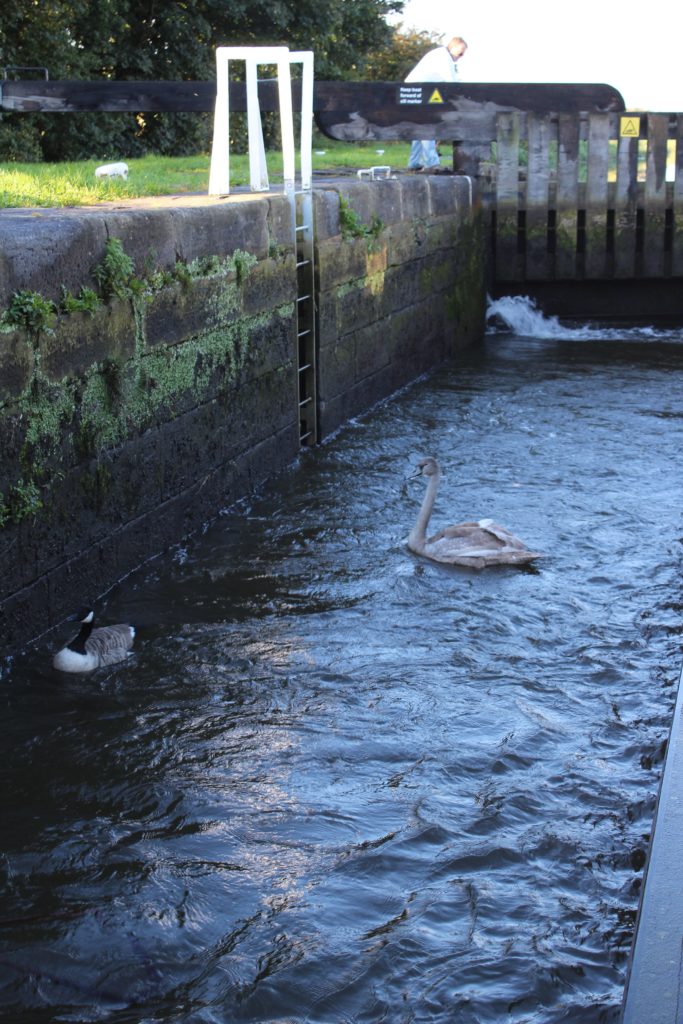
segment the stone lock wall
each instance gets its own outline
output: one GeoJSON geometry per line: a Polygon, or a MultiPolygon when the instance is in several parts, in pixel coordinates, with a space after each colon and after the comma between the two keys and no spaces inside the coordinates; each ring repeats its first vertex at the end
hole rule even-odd
{"type": "MultiPolygon", "coordinates": [[[[123,575],[189,532],[291,462],[298,450],[296,272],[288,201],[282,196],[239,196],[223,201],[203,199],[67,211],[0,211],[0,492],[0,657],[52,627],[85,601],[92,602],[123,575]]],[[[316,191],[316,299],[319,336],[318,383],[321,437],[482,334],[484,302],[483,258],[478,216],[470,206],[467,180],[406,178],[387,182],[353,182],[316,191]]]]}
{"type": "Polygon", "coordinates": [[[319,318],[318,391],[320,432],[322,436],[482,336],[485,301],[484,251],[481,218],[473,206],[469,179],[431,176],[404,176],[393,179],[379,179],[369,184],[353,182],[316,191],[316,271],[319,318]]]}

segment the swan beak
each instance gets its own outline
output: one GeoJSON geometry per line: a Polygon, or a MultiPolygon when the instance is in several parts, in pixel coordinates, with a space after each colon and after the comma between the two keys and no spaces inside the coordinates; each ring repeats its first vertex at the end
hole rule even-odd
{"type": "Polygon", "coordinates": [[[402,496],[407,496],[410,492],[409,487],[422,475],[420,470],[416,469],[415,471],[410,473],[404,477],[401,487],[400,492],[402,496]]]}

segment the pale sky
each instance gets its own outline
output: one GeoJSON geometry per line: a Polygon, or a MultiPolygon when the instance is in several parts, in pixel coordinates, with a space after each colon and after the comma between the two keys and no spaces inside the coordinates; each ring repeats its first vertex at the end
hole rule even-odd
{"type": "Polygon", "coordinates": [[[459,65],[461,79],[470,81],[587,82],[606,83],[620,90],[627,108],[676,113],[683,110],[683,16],[674,14],[677,6],[632,0],[577,0],[563,4],[541,3],[537,0],[470,0],[466,3],[455,0],[408,0],[400,19],[407,26],[464,37],[470,46],[459,65]]]}

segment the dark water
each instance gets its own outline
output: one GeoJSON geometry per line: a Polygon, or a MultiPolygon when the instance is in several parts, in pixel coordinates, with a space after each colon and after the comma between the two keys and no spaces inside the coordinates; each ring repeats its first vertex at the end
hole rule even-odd
{"type": "Polygon", "coordinates": [[[592,340],[492,335],[481,348],[420,383],[305,456],[266,493],[227,513],[202,536],[119,585],[101,612],[106,621],[133,621],[140,631],[134,660],[84,679],[57,676],[43,646],[19,658],[1,680],[3,824],[0,1015],[6,1021],[211,1022],[437,1022],[441,1024],[616,1022],[663,753],[681,658],[683,531],[683,332],[663,339],[624,332],[592,340]],[[535,569],[456,570],[420,561],[404,548],[423,488],[402,486],[418,455],[437,453],[445,468],[433,525],[490,514],[549,556],[535,569]]]}

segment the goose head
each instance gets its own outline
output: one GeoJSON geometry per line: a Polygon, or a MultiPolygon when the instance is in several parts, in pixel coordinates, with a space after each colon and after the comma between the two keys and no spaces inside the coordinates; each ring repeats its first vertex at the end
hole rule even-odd
{"type": "Polygon", "coordinates": [[[79,622],[83,624],[92,624],[94,617],[94,612],[89,606],[85,606],[75,613],[68,617],[67,621],[74,622],[79,622]]]}

